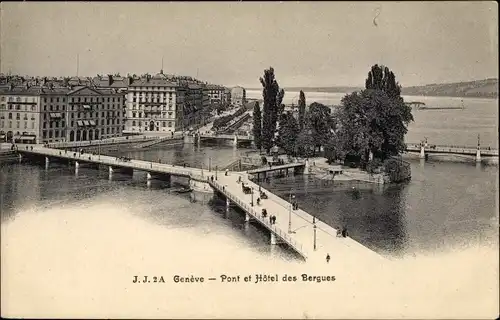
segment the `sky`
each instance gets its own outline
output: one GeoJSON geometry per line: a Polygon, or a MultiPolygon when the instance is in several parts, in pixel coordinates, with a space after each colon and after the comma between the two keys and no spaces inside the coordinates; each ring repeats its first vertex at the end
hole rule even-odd
{"type": "Polygon", "coordinates": [[[280,86],[363,86],[370,67],[376,63],[385,65],[395,72],[397,80],[404,86],[498,78],[498,10],[495,2],[222,2],[104,2],[72,2],[1,2],[0,31],[0,72],[38,76],[72,76],[77,74],[77,54],[79,62],[78,75],[85,76],[113,73],[128,74],[159,73],[163,62],[164,73],[193,76],[208,82],[225,85],[240,85],[251,88],[260,88],[259,78],[266,68],[273,67],[280,86]]]}

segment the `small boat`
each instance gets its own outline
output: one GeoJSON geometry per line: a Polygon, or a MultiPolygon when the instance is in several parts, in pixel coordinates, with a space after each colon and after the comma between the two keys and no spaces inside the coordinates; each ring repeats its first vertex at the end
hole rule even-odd
{"type": "Polygon", "coordinates": [[[188,193],[193,191],[193,189],[191,188],[183,188],[175,190],[174,191],[174,192],[179,193],[188,193]]]}

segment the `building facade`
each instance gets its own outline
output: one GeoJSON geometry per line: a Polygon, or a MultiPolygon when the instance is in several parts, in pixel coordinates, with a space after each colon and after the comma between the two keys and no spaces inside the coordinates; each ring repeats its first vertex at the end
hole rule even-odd
{"type": "Polygon", "coordinates": [[[230,101],[226,101],[225,96],[225,88],[221,86],[210,84],[204,88],[209,100],[209,104],[218,105],[218,104],[222,104],[230,101]]]}
{"type": "Polygon", "coordinates": [[[125,126],[125,110],[124,95],[114,89],[96,88],[84,86],[73,89],[66,94],[67,102],[66,114],[65,115],[66,129],[64,133],[65,141],[82,141],[102,139],[117,137],[121,136],[125,126]]]}
{"type": "Polygon", "coordinates": [[[128,86],[127,99],[127,118],[125,127],[126,131],[139,132],[149,132],[153,131],[162,132],[170,132],[182,130],[184,118],[184,110],[187,88],[181,86],[167,79],[151,78],[149,76],[144,79],[135,80],[128,86]]]}
{"type": "Polygon", "coordinates": [[[242,87],[238,86],[231,88],[231,104],[235,106],[241,106],[245,104],[246,102],[246,90],[242,87]]]}
{"type": "Polygon", "coordinates": [[[17,141],[27,143],[41,143],[40,130],[40,88],[32,88],[24,86],[15,87],[11,85],[0,87],[0,142],[10,142],[17,141]]]}
{"type": "Polygon", "coordinates": [[[25,86],[24,87],[0,88],[0,137],[3,141],[21,143],[42,143],[76,141],[84,141],[121,136],[123,131],[124,103],[124,95],[113,90],[99,89],[85,86],[73,88],[69,87],[31,87],[25,86]]]}

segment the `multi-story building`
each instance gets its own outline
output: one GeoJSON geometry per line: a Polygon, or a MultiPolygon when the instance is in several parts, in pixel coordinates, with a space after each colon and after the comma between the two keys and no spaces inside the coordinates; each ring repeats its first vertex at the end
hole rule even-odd
{"type": "Polygon", "coordinates": [[[205,87],[204,91],[206,91],[209,98],[209,103],[212,104],[221,104],[225,102],[225,96],[224,98],[225,92],[225,88],[221,86],[210,84],[209,84],[205,87]]]}
{"type": "Polygon", "coordinates": [[[0,133],[5,136],[5,140],[11,142],[25,143],[29,142],[38,143],[91,140],[121,136],[123,128],[124,102],[124,95],[113,90],[107,89],[98,89],[85,86],[77,87],[57,87],[50,85],[46,87],[26,85],[22,87],[10,87],[0,89],[0,133]]]}
{"type": "Polygon", "coordinates": [[[231,104],[231,89],[229,88],[224,88],[224,93],[223,102],[226,103],[231,104]]]}
{"type": "Polygon", "coordinates": [[[241,106],[245,104],[246,102],[246,91],[243,87],[237,86],[235,87],[233,87],[231,91],[231,104],[235,106],[241,106]]]}
{"type": "Polygon", "coordinates": [[[84,86],[74,88],[66,93],[67,105],[65,119],[66,120],[65,141],[82,141],[116,137],[121,136],[125,126],[124,122],[125,112],[124,94],[115,89],[97,88],[84,86]]]}
{"type": "Polygon", "coordinates": [[[184,110],[187,88],[169,80],[159,76],[151,77],[149,75],[144,78],[132,81],[128,86],[127,101],[127,118],[125,127],[127,131],[143,132],[144,131],[155,131],[170,132],[183,130],[184,110]]]}
{"type": "Polygon", "coordinates": [[[11,84],[0,88],[0,141],[6,141],[11,142],[15,141],[27,143],[41,143],[40,130],[40,88],[21,86],[16,87],[11,84]]]}
{"type": "Polygon", "coordinates": [[[186,83],[187,88],[184,118],[184,127],[186,128],[200,123],[201,119],[201,112],[204,107],[208,107],[209,106],[204,104],[208,102],[208,95],[206,100],[204,101],[203,87],[199,84],[195,83],[186,83]]]}

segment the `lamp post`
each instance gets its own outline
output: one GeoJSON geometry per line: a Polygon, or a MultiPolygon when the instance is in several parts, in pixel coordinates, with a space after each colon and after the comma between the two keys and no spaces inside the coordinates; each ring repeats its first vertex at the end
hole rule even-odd
{"type": "Polygon", "coordinates": [[[211,172],[211,157],[209,157],[209,172],[211,172]]]}
{"type": "Polygon", "coordinates": [[[314,238],[313,247],[314,251],[316,251],[317,245],[316,246],[317,242],[317,228],[316,223],[315,216],[313,216],[313,224],[314,238]]]}
{"type": "Polygon", "coordinates": [[[217,180],[217,178],[218,166],[216,165],[215,171],[216,169],[215,174],[215,180],[217,180]]]}
{"type": "Polygon", "coordinates": [[[253,197],[253,187],[251,187],[251,206],[253,207],[254,206],[253,197]]]}
{"type": "Polygon", "coordinates": [[[289,210],[289,218],[288,229],[288,233],[292,233],[291,225],[291,221],[292,205],[292,190],[290,190],[289,201],[290,205],[289,210]]]}

